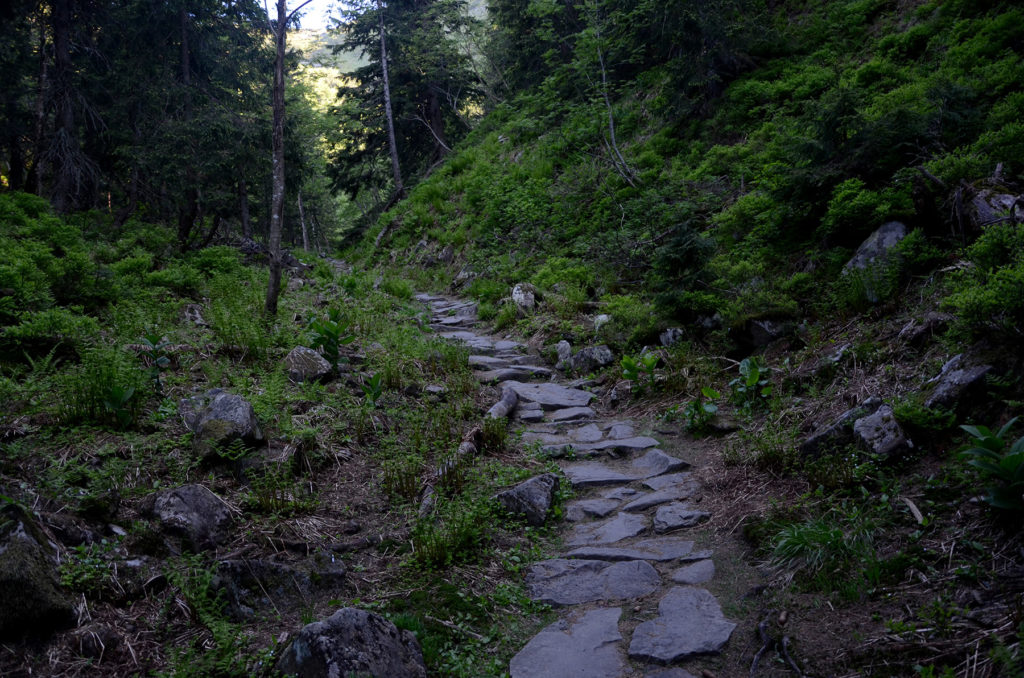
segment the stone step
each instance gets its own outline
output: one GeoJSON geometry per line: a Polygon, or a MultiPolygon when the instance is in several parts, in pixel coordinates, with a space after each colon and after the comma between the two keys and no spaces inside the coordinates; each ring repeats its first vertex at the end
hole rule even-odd
{"type": "Polygon", "coordinates": [[[634,537],[648,530],[650,526],[650,520],[647,516],[636,514],[620,513],[602,522],[587,523],[574,526],[566,540],[567,546],[590,546],[610,544],[634,537]]]}
{"type": "Polygon", "coordinates": [[[546,410],[555,410],[573,407],[584,407],[596,396],[592,393],[564,387],[554,383],[531,384],[514,381],[506,381],[501,384],[502,388],[511,388],[522,401],[539,403],[546,410]]]}
{"type": "Polygon", "coordinates": [[[636,626],[629,647],[630,659],[645,660],[665,664],[696,655],[718,653],[730,637],[736,625],[725,618],[717,601],[711,593],[704,589],[686,586],[672,588],[659,603],[659,616],[636,626]]]}
{"type": "Polygon", "coordinates": [[[675,538],[656,538],[639,541],[628,545],[615,547],[603,546],[592,546],[577,548],[567,553],[564,557],[569,558],[574,558],[619,561],[628,560],[645,560],[661,562],[674,561],[682,561],[686,562],[710,558],[712,554],[708,551],[693,552],[694,542],[675,538]]]}
{"type": "Polygon", "coordinates": [[[572,605],[595,601],[610,601],[643,597],[657,590],[663,584],[656,570],[647,561],[625,561],[617,562],[596,560],[564,559],[553,559],[535,563],[525,578],[530,599],[553,605],[572,605]]]}
{"type": "Polygon", "coordinates": [[[510,661],[510,678],[621,678],[626,669],[625,657],[621,649],[622,636],[617,627],[622,608],[598,608],[554,622],[539,633],[510,661]]]}

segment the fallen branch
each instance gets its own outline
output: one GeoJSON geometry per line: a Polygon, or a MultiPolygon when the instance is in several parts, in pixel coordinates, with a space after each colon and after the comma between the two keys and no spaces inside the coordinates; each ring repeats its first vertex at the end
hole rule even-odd
{"type": "Polygon", "coordinates": [[[512,388],[506,387],[503,390],[501,399],[490,408],[486,414],[486,418],[497,419],[508,417],[511,412],[516,406],[518,402],[518,395],[512,388]]]}

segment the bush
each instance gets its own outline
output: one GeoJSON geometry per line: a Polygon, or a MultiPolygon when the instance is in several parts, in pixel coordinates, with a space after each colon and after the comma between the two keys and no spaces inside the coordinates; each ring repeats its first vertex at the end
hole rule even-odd
{"type": "Polygon", "coordinates": [[[85,353],[81,364],[61,376],[57,390],[59,417],[62,423],[69,426],[88,424],[111,427],[122,430],[131,427],[137,421],[145,385],[143,373],[127,354],[107,349],[93,349],[85,353]]]}
{"type": "Polygon", "coordinates": [[[30,355],[43,355],[59,345],[66,346],[71,352],[79,352],[85,347],[95,342],[99,336],[100,328],[99,323],[93,318],[62,308],[56,308],[23,314],[18,324],[3,329],[0,333],[0,353],[19,355],[26,353],[30,355]]]}

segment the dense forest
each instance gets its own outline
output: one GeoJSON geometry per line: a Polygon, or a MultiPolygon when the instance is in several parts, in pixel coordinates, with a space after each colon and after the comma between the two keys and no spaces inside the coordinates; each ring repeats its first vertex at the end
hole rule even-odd
{"type": "MultiPolygon", "coordinates": [[[[716,647],[665,656],[636,646],[678,591],[587,598],[625,606],[611,633],[633,641],[599,668],[609,676],[1024,676],[1024,550],[1018,522],[1024,511],[1024,355],[1024,9],[1002,0],[488,0],[363,0],[334,7],[329,30],[309,30],[299,0],[11,0],[0,7],[0,606],[0,674],[10,675],[314,676],[333,670],[392,676],[542,676],[526,656],[544,635],[583,621],[537,583],[559,552],[577,545],[593,516],[641,522],[641,513],[591,513],[640,491],[668,492],[646,475],[579,480],[595,456],[628,469],[628,440],[692,468],[685,526],[658,508],[650,533],[690,538],[720,573],[705,585],[728,632],[716,647]],[[341,616],[356,628],[324,666],[300,668],[304,634],[341,616]],[[540,518],[506,505],[502,492],[537,481],[552,484],[540,518]],[[560,405],[525,395],[548,386],[570,396],[560,405]]],[[[685,579],[639,558],[630,579],[685,579]]]]}

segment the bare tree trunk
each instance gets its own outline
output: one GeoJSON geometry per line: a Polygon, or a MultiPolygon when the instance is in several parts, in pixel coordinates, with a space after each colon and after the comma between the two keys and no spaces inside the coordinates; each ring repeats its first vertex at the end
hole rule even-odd
{"type": "MultiPolygon", "coordinates": [[[[186,172],[185,204],[178,207],[178,239],[182,248],[186,248],[196,221],[198,209],[197,200],[197,179],[195,171],[192,167],[188,165],[186,172]]],[[[180,58],[181,80],[184,91],[184,115],[186,122],[191,122],[193,115],[191,81],[190,47],[188,37],[188,14],[183,3],[179,9],[180,47],[180,58]]]]}
{"type": "Polygon", "coordinates": [[[273,117],[272,146],[272,194],[271,217],[268,241],[270,277],[265,302],[265,313],[270,319],[276,316],[281,284],[282,259],[281,248],[281,239],[284,217],[285,179],[284,156],[284,141],[285,95],[284,65],[286,50],[286,37],[287,25],[291,18],[311,0],[304,2],[290,14],[287,13],[287,0],[277,0],[277,24],[275,30],[276,53],[272,100],[273,117]]]}
{"type": "Polygon", "coordinates": [[[56,128],[50,152],[56,162],[53,192],[53,206],[59,212],[71,211],[75,206],[75,198],[80,182],[75,165],[74,148],[77,144],[72,93],[72,67],[70,53],[70,36],[72,17],[71,0],[54,0],[52,4],[52,21],[54,41],[55,68],[54,81],[55,86],[56,128]]]}
{"type": "Polygon", "coordinates": [[[303,249],[305,252],[309,252],[309,240],[307,227],[304,214],[304,211],[301,193],[301,189],[298,190],[298,209],[300,218],[301,232],[303,244],[303,249]]]}
{"type": "Polygon", "coordinates": [[[44,135],[46,116],[45,102],[48,85],[47,79],[48,67],[48,62],[46,54],[46,38],[45,21],[43,21],[43,11],[40,7],[39,19],[37,23],[39,32],[38,44],[39,60],[39,69],[37,95],[35,105],[35,119],[33,164],[31,172],[34,176],[35,195],[43,195],[43,186],[44,164],[43,158],[44,150],[44,135]]]}
{"type": "Polygon", "coordinates": [[[248,239],[252,239],[252,229],[249,208],[248,194],[246,180],[244,178],[239,179],[238,185],[240,209],[240,214],[243,238],[248,239]]]}
{"type": "Polygon", "coordinates": [[[404,191],[398,157],[391,101],[384,19],[383,5],[381,0],[377,0],[377,7],[379,15],[382,72],[384,89],[385,109],[388,130],[389,148],[395,186],[395,195],[403,195],[404,191]]]}

